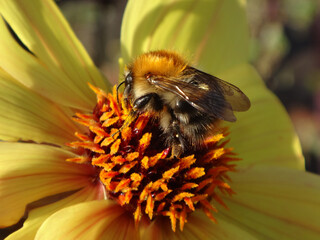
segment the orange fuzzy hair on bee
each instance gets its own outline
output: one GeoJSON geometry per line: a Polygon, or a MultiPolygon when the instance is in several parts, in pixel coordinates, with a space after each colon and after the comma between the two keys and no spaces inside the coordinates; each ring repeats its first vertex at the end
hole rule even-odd
{"type": "Polygon", "coordinates": [[[133,77],[139,78],[140,77],[145,77],[148,73],[152,73],[152,75],[157,75],[174,77],[178,77],[181,73],[188,65],[185,59],[184,59],[178,54],[176,52],[163,50],[157,51],[152,51],[145,54],[141,55],[134,60],[132,64],[127,67],[133,73],[133,77]]]}

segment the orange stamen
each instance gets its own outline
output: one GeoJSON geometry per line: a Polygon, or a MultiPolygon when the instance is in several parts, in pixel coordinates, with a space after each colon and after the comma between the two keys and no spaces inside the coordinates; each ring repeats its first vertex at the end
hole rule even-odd
{"type": "Polygon", "coordinates": [[[220,133],[214,134],[205,140],[202,148],[193,151],[189,150],[180,157],[170,157],[171,147],[167,146],[164,137],[165,135],[159,127],[159,119],[150,112],[141,113],[133,112],[130,103],[126,105],[122,99],[122,94],[119,94],[120,104],[118,104],[115,87],[112,94],[107,94],[102,90],[91,85],[90,88],[97,94],[97,104],[91,114],[77,113],[73,119],[87,128],[85,133],[74,133],[78,140],[66,145],[73,148],[78,155],[66,161],[82,164],[91,164],[99,171],[98,178],[104,184],[108,199],[113,200],[133,214],[135,224],[138,225],[143,215],[151,220],[159,216],[168,216],[171,223],[172,230],[176,231],[177,220],[182,231],[189,215],[200,207],[212,221],[216,222],[213,213],[217,211],[210,202],[214,201],[227,208],[220,195],[225,194],[230,195],[235,194],[227,182],[229,178],[227,173],[235,170],[235,165],[230,162],[239,160],[232,151],[232,148],[226,148],[227,141],[223,139],[228,135],[227,130],[222,128],[220,133]]]}

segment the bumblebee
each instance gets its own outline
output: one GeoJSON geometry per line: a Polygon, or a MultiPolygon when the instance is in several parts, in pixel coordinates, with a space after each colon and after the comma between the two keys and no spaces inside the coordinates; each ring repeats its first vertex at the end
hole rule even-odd
{"type": "Polygon", "coordinates": [[[124,98],[132,107],[131,113],[124,124],[129,124],[140,114],[148,111],[153,113],[159,120],[160,125],[166,138],[166,145],[172,149],[172,155],[177,157],[184,153],[187,149],[196,149],[200,147],[208,136],[217,130],[218,124],[221,120],[232,122],[236,121],[233,111],[247,111],[250,107],[250,102],[247,96],[237,87],[227,82],[188,65],[187,61],[181,56],[175,52],[163,50],[147,52],[139,56],[132,63],[127,66],[127,72],[125,76],[125,80],[119,85],[125,83],[124,94],[124,98]]]}

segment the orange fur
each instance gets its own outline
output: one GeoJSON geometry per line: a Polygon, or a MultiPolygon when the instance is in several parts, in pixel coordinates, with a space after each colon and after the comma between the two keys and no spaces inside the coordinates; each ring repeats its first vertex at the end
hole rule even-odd
{"type": "Polygon", "coordinates": [[[159,75],[163,76],[178,77],[181,73],[188,65],[185,59],[184,59],[178,54],[176,52],[164,50],[160,50],[158,51],[154,51],[143,54],[136,58],[131,65],[128,66],[129,70],[134,74],[134,78],[138,78],[145,77],[146,74],[150,73],[155,76],[159,75]]]}

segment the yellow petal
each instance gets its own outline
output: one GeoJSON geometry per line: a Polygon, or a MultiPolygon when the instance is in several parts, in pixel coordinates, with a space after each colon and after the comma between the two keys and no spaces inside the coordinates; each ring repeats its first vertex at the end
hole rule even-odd
{"type": "MultiPolygon", "coordinates": [[[[237,173],[232,174],[232,189],[238,193],[230,198],[225,196],[224,200],[230,210],[221,209],[222,216],[226,216],[228,221],[236,223],[241,227],[261,237],[262,236],[267,239],[319,239],[320,233],[320,177],[313,174],[297,170],[285,168],[267,167],[260,166],[244,168],[237,173]]],[[[219,220],[219,214],[217,214],[219,220]]]]}
{"type": "Polygon", "coordinates": [[[244,91],[251,101],[251,108],[246,112],[237,113],[237,122],[228,124],[231,132],[230,136],[231,142],[227,145],[234,147],[234,151],[239,154],[239,157],[243,159],[236,164],[241,165],[263,164],[270,165],[280,165],[300,169],[304,169],[304,160],[299,141],[295,133],[291,122],[284,108],[276,96],[267,89],[258,74],[250,65],[242,64],[225,72],[219,76],[223,79],[234,84],[244,91]]]}
{"type": "Polygon", "coordinates": [[[198,67],[206,70],[210,69],[216,73],[220,72],[230,67],[247,60],[249,39],[246,18],[244,1],[225,1],[221,0],[203,1],[186,1],[156,0],[150,1],[136,0],[134,1],[129,1],[125,11],[122,26],[121,33],[122,55],[125,62],[130,61],[132,57],[136,57],[137,55],[150,50],[169,49],[176,50],[189,56],[198,67]]]}
{"type": "Polygon", "coordinates": [[[95,171],[87,166],[70,163],[65,161],[65,159],[76,156],[74,154],[56,147],[52,147],[47,145],[42,145],[23,143],[8,143],[0,142],[0,205],[2,206],[0,210],[0,227],[8,226],[17,222],[23,214],[27,204],[45,197],[60,193],[79,189],[86,186],[92,186],[92,179],[95,171]]]}
{"type": "Polygon", "coordinates": [[[235,224],[222,220],[221,220],[216,224],[211,221],[208,217],[199,210],[190,215],[187,219],[188,223],[185,223],[183,231],[177,230],[174,233],[171,228],[170,221],[166,218],[159,218],[159,217],[148,226],[143,233],[142,239],[163,240],[177,240],[175,239],[184,240],[222,240],[238,240],[242,239],[249,240],[258,239],[248,232],[235,224]]]}
{"type": "Polygon", "coordinates": [[[61,210],[49,217],[40,228],[36,236],[36,240],[51,240],[61,239],[70,240],[102,239],[106,240],[113,239],[115,240],[138,239],[137,231],[135,229],[132,213],[127,212],[117,204],[111,201],[105,200],[100,201],[94,201],[78,204],[61,210]]]}
{"type": "Polygon", "coordinates": [[[74,140],[74,133],[77,129],[75,125],[72,121],[58,106],[36,94],[20,84],[16,82],[8,75],[0,69],[0,139],[9,141],[26,140],[24,141],[32,140],[36,142],[43,142],[63,145],[67,142],[74,140]]]}
{"type": "Polygon", "coordinates": [[[0,1],[1,16],[5,19],[22,42],[33,54],[30,53],[24,49],[17,43],[9,32],[2,18],[0,22],[0,66],[11,75],[27,87],[31,88],[39,94],[47,97],[56,102],[69,106],[81,109],[91,109],[95,102],[95,95],[88,87],[87,82],[107,90],[107,83],[106,83],[79,41],[74,34],[53,1],[42,0],[28,1],[23,1],[13,0],[11,1],[0,1]]]}
{"type": "Polygon", "coordinates": [[[61,209],[80,203],[94,200],[103,199],[103,195],[101,194],[102,186],[96,185],[94,186],[86,187],[68,197],[63,199],[59,201],[46,206],[34,209],[29,212],[27,220],[24,222],[23,227],[12,234],[5,239],[9,240],[17,240],[34,239],[37,232],[39,228],[46,219],[51,215],[61,209]]]}

